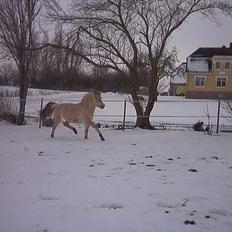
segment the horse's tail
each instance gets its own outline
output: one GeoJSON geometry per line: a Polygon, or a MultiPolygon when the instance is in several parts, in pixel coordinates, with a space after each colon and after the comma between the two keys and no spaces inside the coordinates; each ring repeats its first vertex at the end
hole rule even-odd
{"type": "Polygon", "coordinates": [[[51,118],[55,108],[57,104],[54,102],[48,102],[46,106],[40,111],[40,116],[43,123],[46,118],[51,118]]]}

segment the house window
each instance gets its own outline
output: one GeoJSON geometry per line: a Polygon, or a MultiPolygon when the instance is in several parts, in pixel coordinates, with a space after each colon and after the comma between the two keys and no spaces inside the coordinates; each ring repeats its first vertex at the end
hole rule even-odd
{"type": "Polygon", "coordinates": [[[216,69],[220,69],[221,67],[221,63],[220,62],[216,62],[216,69]]]}
{"type": "Polygon", "coordinates": [[[196,87],[204,87],[205,84],[205,80],[206,78],[202,76],[196,76],[195,79],[195,83],[196,87]]]}
{"type": "Polygon", "coordinates": [[[225,77],[217,77],[217,85],[215,86],[220,87],[225,87],[226,86],[226,82],[227,78],[225,77]]]}
{"type": "Polygon", "coordinates": [[[230,62],[225,62],[225,69],[229,69],[230,67],[230,62]]]}

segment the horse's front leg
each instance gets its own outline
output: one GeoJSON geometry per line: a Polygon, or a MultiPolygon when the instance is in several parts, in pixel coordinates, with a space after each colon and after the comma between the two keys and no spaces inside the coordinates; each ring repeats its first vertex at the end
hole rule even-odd
{"type": "Polygon", "coordinates": [[[87,124],[85,124],[85,137],[83,138],[87,139],[88,137],[89,125],[87,124]]]}
{"type": "Polygon", "coordinates": [[[105,141],[105,139],[99,129],[95,124],[94,122],[89,119],[87,119],[86,122],[86,124],[94,128],[97,132],[99,136],[102,141],[105,141]]]}
{"type": "Polygon", "coordinates": [[[70,129],[77,135],[77,130],[75,128],[70,125],[68,121],[64,121],[63,124],[64,126],[70,129]]]}

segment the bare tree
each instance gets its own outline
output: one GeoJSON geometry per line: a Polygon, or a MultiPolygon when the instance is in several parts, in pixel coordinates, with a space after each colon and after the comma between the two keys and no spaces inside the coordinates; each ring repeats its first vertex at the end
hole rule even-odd
{"type": "Polygon", "coordinates": [[[228,121],[232,122],[232,99],[231,101],[232,96],[227,96],[228,99],[225,99],[222,103],[222,107],[224,110],[225,117],[228,121]]]}
{"type": "Polygon", "coordinates": [[[78,76],[81,72],[82,64],[82,58],[74,54],[67,49],[63,49],[61,46],[73,48],[71,49],[81,53],[81,47],[79,41],[78,44],[71,34],[66,34],[64,29],[62,23],[59,22],[54,25],[54,29],[53,34],[49,33],[45,30],[43,30],[43,36],[41,41],[44,46],[37,46],[34,50],[38,52],[39,50],[39,59],[38,61],[39,65],[38,69],[40,73],[39,78],[46,82],[51,84],[51,82],[56,83],[56,88],[63,89],[64,85],[68,85],[72,86],[74,81],[75,83],[78,78],[78,76]],[[48,43],[50,39],[50,44],[48,43]],[[49,46],[52,44],[54,46],[49,46]]]}
{"type": "Polygon", "coordinates": [[[103,84],[106,79],[109,70],[107,68],[103,68],[94,66],[92,70],[92,75],[94,78],[95,80],[96,78],[96,87],[94,87],[98,90],[102,90],[103,88],[103,84]]]}
{"type": "Polygon", "coordinates": [[[14,60],[19,70],[19,84],[20,86],[19,91],[20,103],[18,117],[16,122],[20,125],[24,124],[25,118],[25,111],[26,101],[29,84],[29,75],[28,75],[32,53],[33,53],[31,49],[34,43],[33,40],[35,29],[35,20],[40,10],[39,4],[39,0],[0,0],[0,45],[4,50],[5,54],[6,54],[14,60]]]}
{"type": "Polygon", "coordinates": [[[18,76],[17,67],[11,62],[4,62],[4,63],[0,65],[0,85],[17,85],[18,80],[18,76]]]}
{"type": "Polygon", "coordinates": [[[217,10],[221,10],[224,14],[231,15],[232,5],[230,0],[147,0],[100,0],[84,1],[86,0],[73,1],[70,11],[65,12],[56,0],[51,1],[47,1],[47,7],[51,18],[65,23],[71,25],[71,31],[78,41],[84,41],[83,45],[84,53],[80,54],[73,50],[74,54],[80,55],[88,62],[96,66],[108,68],[112,69],[118,72],[126,79],[130,86],[130,92],[137,115],[136,125],[141,128],[151,128],[149,119],[150,115],[158,96],[158,85],[160,80],[174,67],[176,55],[174,50],[170,51],[167,46],[173,32],[183,24],[192,14],[199,13],[209,18],[210,20],[217,21],[216,14],[217,10]],[[148,71],[147,77],[149,84],[149,97],[145,108],[139,100],[138,92],[140,83],[144,81],[144,76],[140,73],[141,61],[148,71]]]}

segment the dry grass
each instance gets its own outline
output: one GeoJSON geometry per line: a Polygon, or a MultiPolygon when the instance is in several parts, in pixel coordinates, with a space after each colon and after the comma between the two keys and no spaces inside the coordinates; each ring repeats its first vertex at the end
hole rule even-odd
{"type": "Polygon", "coordinates": [[[228,100],[223,102],[222,103],[222,107],[224,110],[226,115],[224,115],[228,121],[232,122],[232,100],[228,100]]]}
{"type": "Polygon", "coordinates": [[[19,95],[19,89],[12,89],[4,88],[0,88],[0,96],[1,98],[6,97],[18,97],[19,95]]]}
{"type": "MultiPolygon", "coordinates": [[[[5,120],[12,123],[16,123],[17,119],[18,105],[19,92],[19,88],[15,87],[8,87],[0,86],[0,120],[5,120]]],[[[55,90],[35,89],[28,89],[28,96],[47,95],[58,93],[59,92],[55,90]]]]}
{"type": "Polygon", "coordinates": [[[0,90],[0,120],[5,120],[12,123],[16,123],[17,117],[17,106],[15,97],[17,96],[18,92],[16,91],[13,92],[8,90],[9,89],[3,89],[5,90],[0,90]]]}

